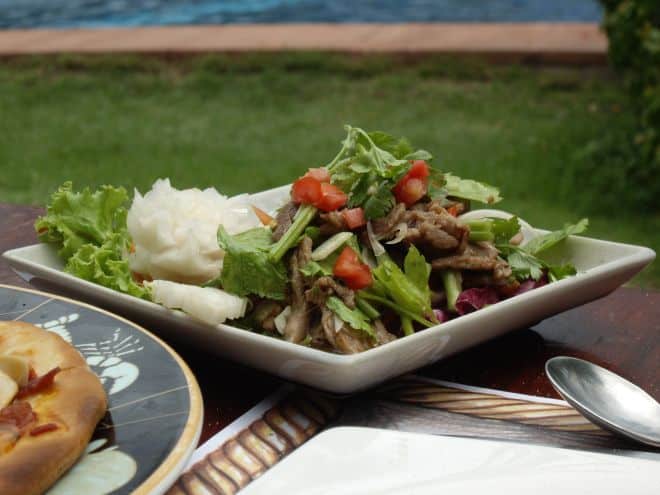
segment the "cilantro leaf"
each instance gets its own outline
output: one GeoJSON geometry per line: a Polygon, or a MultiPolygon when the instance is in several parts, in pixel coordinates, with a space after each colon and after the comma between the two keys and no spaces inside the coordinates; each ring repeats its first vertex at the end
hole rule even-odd
{"type": "Polygon", "coordinates": [[[385,216],[395,204],[395,198],[389,187],[388,183],[384,182],[379,185],[372,194],[367,193],[367,198],[362,204],[365,216],[368,220],[385,216]]]}
{"type": "Polygon", "coordinates": [[[326,305],[331,311],[352,328],[363,332],[372,338],[375,338],[375,333],[368,318],[359,308],[351,309],[343,303],[343,301],[335,296],[331,296],[326,300],[326,305]]]}
{"type": "Polygon", "coordinates": [[[520,232],[520,224],[517,217],[515,216],[508,219],[496,218],[490,218],[488,219],[491,223],[493,233],[495,237],[495,244],[503,244],[508,243],[511,239],[513,237],[520,232]]]}
{"type": "Polygon", "coordinates": [[[411,245],[404,260],[404,271],[406,276],[420,291],[424,296],[430,303],[430,296],[429,279],[431,271],[431,267],[422,254],[417,249],[414,245],[411,245]]]}
{"type": "Polygon", "coordinates": [[[577,272],[576,268],[571,264],[567,264],[561,265],[548,266],[548,277],[551,282],[553,282],[575,275],[577,272]]]}
{"type": "Polygon", "coordinates": [[[433,159],[433,156],[428,151],[424,150],[418,150],[408,154],[403,157],[406,160],[420,160],[429,161],[433,159]]]}
{"type": "Polygon", "coordinates": [[[412,159],[432,159],[431,155],[423,150],[414,150],[408,141],[402,138],[396,138],[380,131],[368,133],[359,128],[346,126],[347,135],[342,144],[342,148],[337,156],[326,167],[330,173],[332,182],[349,195],[349,207],[364,207],[366,218],[370,219],[385,216],[395,204],[395,200],[392,189],[396,184],[410,169],[412,159]]]}
{"type": "Polygon", "coordinates": [[[429,173],[430,171],[428,186],[428,194],[430,198],[435,199],[442,199],[440,200],[446,199],[447,193],[444,187],[445,185],[445,176],[442,172],[437,169],[433,167],[429,167],[429,173]]]}
{"type": "Polygon", "coordinates": [[[255,228],[234,236],[229,235],[221,225],[218,230],[218,244],[225,252],[222,270],[219,279],[222,286],[226,291],[241,296],[255,294],[265,298],[280,300],[285,299],[288,280],[286,267],[282,261],[272,261],[269,257],[269,249],[272,244],[271,232],[264,228],[255,228]]]}
{"type": "Polygon", "coordinates": [[[413,153],[414,151],[409,141],[405,138],[400,138],[398,139],[391,135],[381,131],[374,131],[367,133],[372,142],[378,147],[390,153],[398,159],[407,159],[407,155],[413,153]]]}
{"type": "Polygon", "coordinates": [[[570,235],[579,234],[583,232],[587,229],[589,222],[587,218],[583,218],[577,224],[567,224],[561,229],[533,238],[523,246],[523,249],[530,254],[537,254],[554,246],[566,238],[570,235]]]}
{"type": "Polygon", "coordinates": [[[543,275],[543,270],[545,265],[541,260],[521,249],[517,248],[513,248],[507,258],[507,262],[511,268],[514,277],[519,280],[525,280],[531,278],[534,280],[540,279],[543,275]]]}

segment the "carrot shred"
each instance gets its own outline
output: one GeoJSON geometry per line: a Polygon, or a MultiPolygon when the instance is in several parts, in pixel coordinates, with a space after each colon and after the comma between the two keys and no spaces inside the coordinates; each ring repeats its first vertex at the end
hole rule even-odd
{"type": "Polygon", "coordinates": [[[274,218],[264,211],[256,206],[252,205],[252,208],[261,223],[266,226],[270,226],[274,222],[274,218]]]}

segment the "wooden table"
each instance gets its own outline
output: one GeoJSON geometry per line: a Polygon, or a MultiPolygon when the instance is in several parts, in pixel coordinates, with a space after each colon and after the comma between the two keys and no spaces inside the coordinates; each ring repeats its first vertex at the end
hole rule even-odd
{"type": "MultiPolygon", "coordinates": [[[[544,373],[544,364],[550,357],[561,355],[581,357],[608,368],[636,383],[654,397],[660,400],[660,292],[635,288],[621,288],[604,298],[548,319],[531,328],[518,330],[424,369],[420,373],[432,377],[461,383],[541,396],[558,397],[544,373]]],[[[279,386],[281,382],[272,376],[221,359],[197,349],[192,349],[176,344],[176,349],[188,363],[199,381],[205,401],[205,422],[202,441],[239,416],[279,386]]],[[[32,226],[35,219],[43,210],[37,207],[0,204],[0,252],[13,248],[35,243],[36,237],[32,226]]],[[[29,287],[26,283],[13,273],[4,261],[0,261],[0,283],[29,287]]]]}

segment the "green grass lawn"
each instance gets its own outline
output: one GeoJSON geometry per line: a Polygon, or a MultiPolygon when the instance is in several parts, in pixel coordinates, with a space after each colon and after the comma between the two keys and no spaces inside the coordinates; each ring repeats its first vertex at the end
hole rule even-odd
{"type": "MultiPolygon", "coordinates": [[[[498,67],[434,57],[416,61],[376,57],[365,58],[315,54],[287,54],[236,57],[203,56],[169,60],[121,56],[22,58],[0,61],[0,202],[44,204],[50,192],[67,179],[79,187],[108,183],[146,190],[157,177],[170,177],[175,187],[214,186],[226,194],[256,191],[289,182],[308,167],[326,163],[337,151],[345,123],[407,136],[415,145],[432,151],[440,168],[498,185],[505,198],[500,208],[512,211],[539,227],[554,228],[588,215],[591,219],[590,236],[660,247],[660,217],[636,210],[602,188],[603,181],[620,182],[615,158],[594,165],[585,154],[591,144],[605,134],[624,132],[633,120],[623,88],[605,69],[498,67]]],[[[660,287],[660,268],[656,262],[634,281],[637,285],[660,287]]]]}

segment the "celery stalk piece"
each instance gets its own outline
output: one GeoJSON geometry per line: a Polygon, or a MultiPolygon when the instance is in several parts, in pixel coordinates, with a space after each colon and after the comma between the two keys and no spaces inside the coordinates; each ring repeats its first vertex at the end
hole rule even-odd
{"type": "Polygon", "coordinates": [[[447,306],[450,311],[456,312],[456,301],[462,289],[462,277],[460,272],[456,270],[443,270],[441,273],[447,301],[447,306]]]}
{"type": "Polygon", "coordinates": [[[282,259],[285,253],[296,244],[301,235],[305,229],[313,219],[318,211],[314,206],[308,205],[301,205],[291,226],[280,239],[280,240],[271,247],[269,254],[271,261],[276,262],[282,259]]]}

